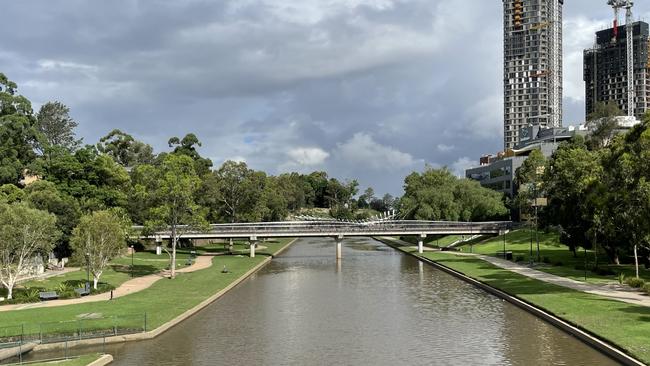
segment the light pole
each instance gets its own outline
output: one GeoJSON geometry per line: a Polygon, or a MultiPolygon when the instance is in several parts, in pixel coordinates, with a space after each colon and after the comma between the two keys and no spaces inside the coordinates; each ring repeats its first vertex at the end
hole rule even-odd
{"type": "Polygon", "coordinates": [[[130,246],[131,252],[131,277],[133,278],[134,260],[134,246],[132,245],[130,246]]]}

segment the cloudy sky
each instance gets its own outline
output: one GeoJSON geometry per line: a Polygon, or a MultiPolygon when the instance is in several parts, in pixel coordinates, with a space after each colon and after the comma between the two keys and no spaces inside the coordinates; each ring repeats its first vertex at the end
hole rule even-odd
{"type": "MultiPolygon", "coordinates": [[[[377,193],[401,194],[404,176],[427,165],[448,167],[458,173],[478,160],[479,155],[502,149],[502,1],[494,0],[128,0],[97,1],[77,0],[22,0],[3,3],[3,20],[0,24],[0,68],[38,108],[44,102],[57,99],[69,106],[85,142],[92,143],[116,127],[164,151],[169,137],[195,132],[203,143],[201,153],[219,165],[226,159],[244,160],[253,168],[273,174],[289,171],[325,170],[340,179],[357,178],[363,186],[373,186],[377,193]]],[[[577,124],[584,118],[584,88],[582,80],[582,49],[593,43],[593,33],[611,23],[612,13],[605,0],[567,0],[564,9],[564,124],[577,124]]],[[[636,1],[635,13],[639,18],[650,19],[650,1],[636,1]]]]}

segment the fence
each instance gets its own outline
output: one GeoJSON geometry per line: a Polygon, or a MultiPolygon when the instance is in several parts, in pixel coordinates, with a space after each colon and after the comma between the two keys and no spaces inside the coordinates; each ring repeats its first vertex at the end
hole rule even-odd
{"type": "Polygon", "coordinates": [[[14,326],[0,327],[0,349],[15,347],[18,344],[34,343],[43,344],[98,338],[146,332],[147,328],[147,313],[142,314],[102,317],[89,314],[85,317],[70,321],[58,322],[48,322],[18,325],[14,326]]]}

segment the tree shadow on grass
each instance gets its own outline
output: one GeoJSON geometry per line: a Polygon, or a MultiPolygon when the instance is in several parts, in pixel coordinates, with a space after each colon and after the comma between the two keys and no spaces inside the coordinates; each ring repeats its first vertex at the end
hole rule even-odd
{"type": "Polygon", "coordinates": [[[150,265],[135,264],[132,269],[130,265],[115,264],[110,266],[115,272],[122,273],[131,274],[135,277],[140,277],[153,274],[160,272],[160,269],[154,266],[150,265]]]}

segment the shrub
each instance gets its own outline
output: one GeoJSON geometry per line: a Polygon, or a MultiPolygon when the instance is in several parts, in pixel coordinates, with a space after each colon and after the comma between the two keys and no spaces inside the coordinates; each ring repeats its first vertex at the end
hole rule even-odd
{"type": "Polygon", "coordinates": [[[624,284],[625,280],[625,274],[623,273],[618,273],[617,278],[618,281],[620,285],[624,284]]]}
{"type": "Polygon", "coordinates": [[[550,264],[551,263],[551,259],[549,257],[545,256],[542,258],[542,262],[546,264],[550,264]]]}
{"type": "Polygon", "coordinates": [[[115,290],[115,286],[112,285],[107,283],[99,282],[96,290],[92,288],[91,289],[91,294],[97,294],[112,291],[110,290],[115,290]]]}
{"type": "Polygon", "coordinates": [[[643,288],[643,289],[646,293],[646,294],[650,295],[650,283],[646,284],[645,284],[643,288]]]}
{"type": "Polygon", "coordinates": [[[599,267],[592,269],[592,272],[602,276],[609,276],[616,275],[616,273],[612,270],[608,268],[604,268],[599,267]]]}
{"type": "Polygon", "coordinates": [[[646,282],[642,279],[634,277],[627,278],[626,283],[626,284],[633,288],[640,288],[644,287],[645,283],[646,282]]]}
{"type": "Polygon", "coordinates": [[[37,289],[25,289],[27,290],[17,293],[15,298],[14,303],[30,303],[39,302],[40,300],[39,294],[39,290],[37,289]]]}
{"type": "Polygon", "coordinates": [[[514,260],[516,262],[523,262],[525,260],[524,256],[520,255],[517,255],[514,260]]]}
{"type": "Polygon", "coordinates": [[[562,261],[557,261],[553,263],[553,266],[562,266],[564,265],[562,261]]]}

